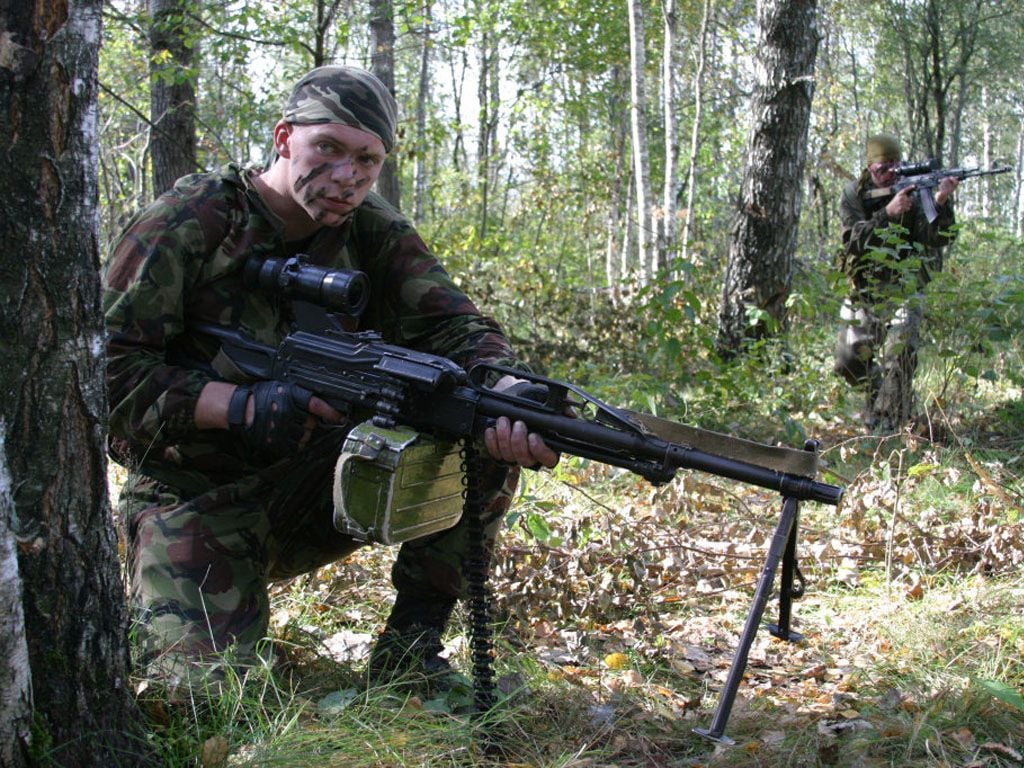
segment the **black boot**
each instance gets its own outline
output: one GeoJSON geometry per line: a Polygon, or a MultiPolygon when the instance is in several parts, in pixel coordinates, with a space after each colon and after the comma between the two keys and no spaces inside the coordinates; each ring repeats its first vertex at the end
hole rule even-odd
{"type": "Polygon", "coordinates": [[[400,592],[382,633],[378,638],[370,654],[367,671],[371,682],[380,684],[395,681],[408,682],[438,691],[444,687],[444,679],[453,673],[449,662],[440,656],[444,649],[441,640],[445,627],[456,602],[455,598],[413,598],[400,592]]]}

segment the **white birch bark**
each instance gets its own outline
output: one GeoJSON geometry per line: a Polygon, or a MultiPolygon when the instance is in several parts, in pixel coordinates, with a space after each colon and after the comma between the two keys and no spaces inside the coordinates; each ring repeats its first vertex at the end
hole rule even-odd
{"type": "Polygon", "coordinates": [[[668,255],[674,247],[676,231],[676,194],[677,186],[676,171],[678,155],[678,143],[675,101],[675,58],[677,15],[677,8],[675,0],[663,0],[663,48],[662,71],[662,100],[664,143],[664,176],[658,247],[659,259],[663,265],[667,263],[668,255]]]}
{"type": "Polygon", "coordinates": [[[693,213],[697,175],[698,156],[700,147],[700,131],[703,109],[703,87],[708,57],[708,37],[713,9],[712,0],[704,0],[697,67],[694,79],[694,115],[689,148],[689,164],[686,183],[687,197],[681,241],[681,257],[684,262],[689,260],[689,242],[693,219],[693,213]]]}
{"type": "Polygon", "coordinates": [[[643,285],[653,276],[656,252],[652,246],[654,235],[651,211],[651,188],[648,170],[649,162],[646,116],[647,101],[645,79],[645,30],[642,4],[637,0],[627,0],[629,16],[631,100],[630,112],[631,116],[633,168],[635,183],[635,203],[638,250],[638,258],[640,266],[639,279],[643,285]]]}
{"type": "Polygon", "coordinates": [[[6,462],[6,423],[0,418],[0,766],[20,766],[30,738],[31,706],[31,674],[25,628],[21,578],[17,557],[15,514],[12,496],[11,481],[6,462]]]}

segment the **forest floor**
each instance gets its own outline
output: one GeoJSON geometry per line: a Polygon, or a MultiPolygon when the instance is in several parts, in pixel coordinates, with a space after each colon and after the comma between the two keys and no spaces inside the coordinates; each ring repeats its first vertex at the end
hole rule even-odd
{"type": "MultiPolygon", "coordinates": [[[[1024,409],[1011,402],[961,436],[949,424],[880,440],[837,426],[821,430],[823,478],[847,489],[841,506],[801,505],[798,558],[807,593],[793,603],[792,627],[803,639],[786,643],[760,627],[724,731],[734,744],[720,744],[693,733],[710,727],[781,509],[777,496],[707,475],[686,472],[660,488],[600,465],[568,458],[554,471],[526,473],[496,559],[494,575],[499,703],[486,718],[471,717],[471,681],[433,697],[396,688],[366,686],[364,659],[393,599],[388,576],[394,549],[379,547],[274,588],[272,629],[284,663],[268,670],[252,670],[213,705],[170,709],[140,688],[152,735],[170,765],[467,766],[851,766],[952,766],[975,768],[1024,765],[1024,533],[1021,473],[1024,409]]],[[[466,617],[459,614],[446,638],[455,669],[470,670],[466,617]]],[[[777,590],[767,605],[763,623],[776,621],[777,590]]]]}

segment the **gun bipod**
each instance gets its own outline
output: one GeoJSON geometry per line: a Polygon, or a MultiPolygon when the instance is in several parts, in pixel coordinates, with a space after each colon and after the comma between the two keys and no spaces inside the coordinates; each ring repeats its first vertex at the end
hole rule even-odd
{"type": "MultiPolygon", "coordinates": [[[[796,549],[798,535],[799,499],[783,496],[781,514],[769,546],[764,565],[758,580],[753,601],[749,610],[728,674],[709,727],[692,729],[694,733],[724,745],[732,745],[736,743],[724,733],[746,667],[749,654],[769,599],[776,571],[781,561],[783,571],[779,594],[779,616],[777,624],[768,625],[769,632],[774,636],[790,642],[800,642],[804,637],[790,629],[791,607],[792,599],[803,595],[803,579],[797,566],[796,549]],[[799,588],[794,588],[794,576],[800,582],[799,588]]],[[[805,443],[805,450],[817,450],[817,441],[810,440],[805,443]]]]}

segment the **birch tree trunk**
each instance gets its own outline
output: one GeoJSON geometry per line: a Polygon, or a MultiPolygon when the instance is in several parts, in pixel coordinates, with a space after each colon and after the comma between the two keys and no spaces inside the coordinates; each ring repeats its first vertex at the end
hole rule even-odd
{"type": "Polygon", "coordinates": [[[415,116],[415,147],[413,175],[413,220],[421,223],[425,215],[428,182],[426,120],[431,93],[430,84],[430,71],[432,40],[431,17],[431,1],[426,0],[423,5],[423,22],[418,81],[418,92],[415,116]]]}
{"type": "Polygon", "coordinates": [[[158,195],[171,188],[178,178],[197,171],[195,108],[194,46],[196,39],[188,19],[190,5],[182,0],[149,0],[151,57],[150,64],[150,103],[152,170],[154,193],[158,195]]]}
{"type": "Polygon", "coordinates": [[[764,0],[759,4],[758,79],[751,105],[754,122],[748,145],[748,157],[742,185],[740,207],[734,219],[719,315],[718,350],[725,358],[739,352],[745,341],[781,332],[786,328],[786,302],[790,293],[799,220],[807,138],[814,87],[814,65],[818,42],[816,22],[816,0],[764,0]]]}
{"type": "Polygon", "coordinates": [[[697,67],[694,79],[694,115],[689,148],[689,164],[686,183],[687,197],[681,241],[681,257],[683,261],[689,261],[689,241],[692,227],[698,160],[700,145],[700,131],[703,109],[703,92],[704,76],[707,68],[708,50],[708,36],[711,23],[711,16],[713,7],[712,0],[704,0],[697,67]]]}
{"type": "Polygon", "coordinates": [[[630,111],[631,119],[633,168],[635,184],[635,204],[638,248],[639,278],[641,284],[647,283],[656,271],[657,256],[653,244],[655,229],[652,222],[651,185],[648,171],[649,163],[646,116],[647,101],[645,79],[645,33],[643,7],[640,0],[628,0],[630,49],[631,100],[630,111]]]}
{"type": "Polygon", "coordinates": [[[658,259],[662,265],[667,265],[669,254],[675,246],[676,228],[676,210],[677,186],[676,171],[678,155],[678,142],[675,101],[675,57],[677,18],[677,8],[675,0],[663,0],[663,49],[662,72],[662,100],[664,143],[664,175],[658,249],[658,259]]]}
{"type": "Polygon", "coordinates": [[[1022,118],[1018,127],[1018,132],[1015,159],[1014,185],[1013,189],[1014,203],[1012,210],[1015,237],[1019,238],[1024,237],[1024,118],[1022,118]]]}
{"type": "MultiPolygon", "coordinates": [[[[394,96],[395,91],[394,74],[394,51],[395,35],[391,0],[370,0],[371,18],[370,22],[372,51],[371,58],[371,70],[394,96]]],[[[376,184],[376,191],[396,208],[400,207],[400,192],[396,154],[393,152],[388,155],[376,184]]]]}
{"type": "Polygon", "coordinates": [[[493,177],[494,142],[497,133],[499,96],[497,86],[499,79],[499,47],[488,10],[483,18],[477,22],[482,24],[479,54],[479,70],[478,91],[479,113],[477,147],[477,179],[480,198],[479,221],[479,238],[481,242],[485,241],[489,231],[490,217],[490,195],[493,177]]]}
{"type": "Polygon", "coordinates": [[[17,557],[17,527],[12,496],[13,489],[6,462],[7,424],[0,417],[0,765],[10,768],[21,768],[27,764],[27,749],[30,743],[31,705],[31,675],[24,618],[21,577],[17,557]]]}
{"type": "MultiPolygon", "coordinates": [[[[101,24],[101,0],[74,0],[68,3],[6,3],[0,21],[3,55],[0,70],[0,132],[5,138],[5,172],[0,178],[0,271],[4,276],[0,301],[0,330],[5,346],[0,375],[8,432],[1,449],[13,508],[29,673],[16,657],[5,657],[2,682],[5,715],[16,719],[2,723],[5,755],[17,766],[28,744],[18,724],[22,706],[9,697],[23,698],[27,673],[32,675],[32,736],[50,764],[65,766],[127,766],[146,763],[138,754],[143,742],[131,740],[135,711],[130,693],[126,610],[107,488],[105,447],[107,406],[104,381],[103,326],[100,303],[97,197],[97,64],[101,24]]],[[[5,600],[13,599],[9,531],[0,525],[5,600]]],[[[22,642],[16,635],[3,637],[10,651],[17,655],[22,642]]],[[[18,632],[11,613],[16,607],[4,605],[8,629],[18,632]]]]}
{"type": "MultiPolygon", "coordinates": [[[[613,87],[611,91],[613,100],[609,112],[609,151],[615,162],[615,168],[611,181],[611,187],[606,219],[606,246],[605,265],[606,281],[610,291],[610,296],[613,306],[620,306],[622,298],[622,280],[627,275],[621,252],[623,222],[629,216],[623,217],[622,212],[627,209],[623,204],[628,184],[624,172],[625,149],[629,130],[618,87],[613,87]]],[[[623,83],[622,70],[615,66],[611,74],[613,83],[618,86],[623,83]]]]}

